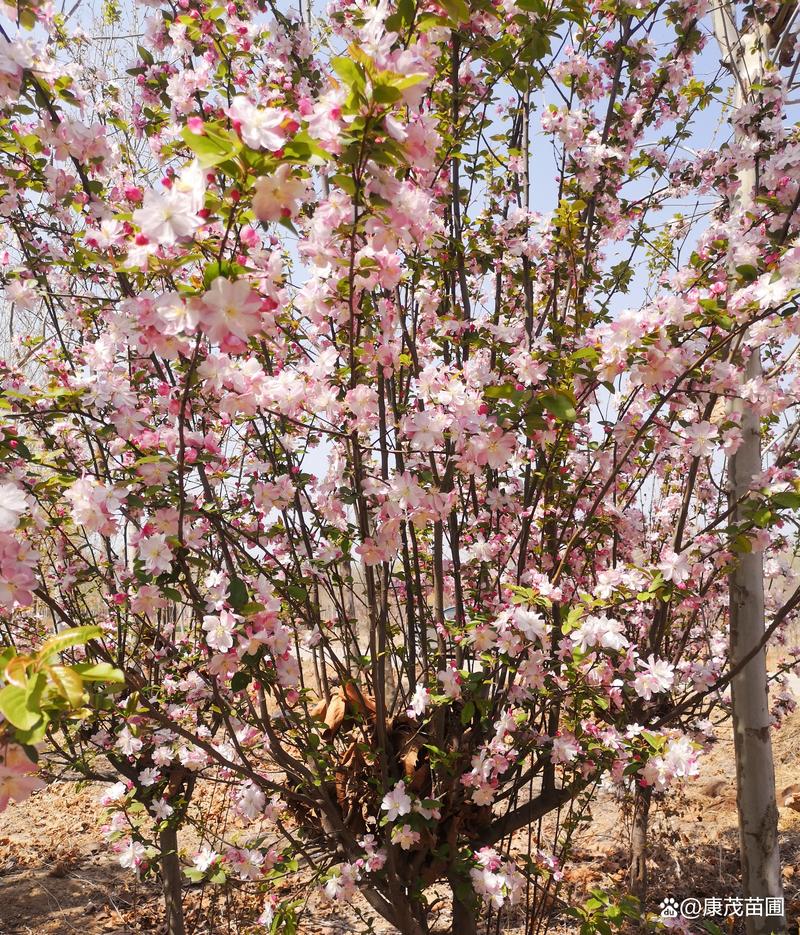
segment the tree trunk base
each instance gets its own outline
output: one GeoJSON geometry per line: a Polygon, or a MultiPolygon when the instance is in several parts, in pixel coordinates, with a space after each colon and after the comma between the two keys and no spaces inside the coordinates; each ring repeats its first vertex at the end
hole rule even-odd
{"type": "Polygon", "coordinates": [[[159,842],[161,850],[161,865],[162,887],[164,896],[166,929],[167,935],[185,935],[185,925],[183,912],[181,891],[182,883],[181,869],[177,851],[177,831],[173,826],[168,826],[159,833],[159,842]]]}
{"type": "Polygon", "coordinates": [[[455,881],[451,881],[451,887],[453,895],[452,922],[452,935],[477,935],[478,921],[478,912],[474,905],[463,900],[459,895],[459,887],[455,881]]]}
{"type": "Polygon", "coordinates": [[[634,796],[634,806],[631,835],[629,881],[631,895],[639,901],[640,918],[645,918],[648,881],[647,866],[647,850],[649,815],[652,796],[652,787],[637,787],[634,796]]]}

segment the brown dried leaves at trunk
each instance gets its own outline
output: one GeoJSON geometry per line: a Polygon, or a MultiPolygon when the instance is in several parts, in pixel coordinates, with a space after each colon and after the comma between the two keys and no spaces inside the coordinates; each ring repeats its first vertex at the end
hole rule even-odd
{"type": "MultiPolygon", "coordinates": [[[[402,713],[386,723],[387,749],[387,766],[391,784],[402,779],[409,794],[422,800],[434,798],[441,804],[441,816],[429,831],[423,831],[421,839],[406,855],[407,871],[429,884],[447,873],[446,865],[433,857],[432,852],[445,842],[455,854],[458,840],[477,836],[492,820],[491,808],[477,806],[465,800],[460,778],[463,766],[469,762],[469,739],[462,736],[456,713],[448,747],[458,754],[458,761],[445,771],[437,770],[434,778],[427,744],[432,743],[426,729],[402,713]]],[[[338,804],[344,825],[355,834],[365,833],[371,826],[369,819],[379,819],[383,785],[379,781],[381,769],[377,738],[375,699],[352,682],[334,689],[329,701],[320,701],[309,713],[325,725],[321,733],[335,759],[331,772],[334,778],[328,785],[328,791],[338,804]]]]}
{"type": "MultiPolygon", "coordinates": [[[[335,689],[330,699],[321,701],[309,712],[326,725],[321,735],[335,750],[336,762],[333,768],[335,779],[333,785],[345,825],[354,832],[365,832],[367,817],[379,815],[380,805],[376,789],[376,771],[379,767],[377,752],[376,707],[374,697],[350,682],[335,689]]],[[[403,714],[388,721],[386,730],[390,757],[389,772],[398,779],[403,778],[409,791],[422,799],[430,794],[430,768],[424,744],[426,739],[415,724],[403,714]]]]}

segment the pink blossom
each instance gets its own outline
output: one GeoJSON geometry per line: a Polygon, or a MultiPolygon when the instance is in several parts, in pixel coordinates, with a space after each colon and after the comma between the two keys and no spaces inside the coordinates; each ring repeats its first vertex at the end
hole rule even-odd
{"type": "Polygon", "coordinates": [[[234,633],[239,617],[228,610],[223,610],[217,615],[204,615],[202,627],[206,634],[206,642],[209,647],[220,652],[226,652],[234,646],[234,633]]]}
{"type": "Polygon", "coordinates": [[[335,901],[348,902],[352,899],[356,891],[356,885],[360,877],[359,869],[355,864],[345,863],[339,866],[324,886],[324,892],[327,898],[335,901]]]}
{"type": "Polygon", "coordinates": [[[454,667],[450,667],[437,673],[437,678],[442,684],[442,691],[450,700],[458,700],[461,696],[461,677],[458,671],[454,667]]]}
{"type": "Polygon", "coordinates": [[[525,879],[511,860],[503,860],[496,852],[489,848],[484,848],[475,855],[478,865],[470,870],[470,878],[475,891],[484,903],[498,910],[508,901],[512,904],[517,902],[525,888],[525,879]]]}
{"type": "Polygon", "coordinates": [[[114,802],[119,801],[125,797],[129,790],[129,786],[124,782],[120,781],[108,787],[102,794],[99,799],[101,805],[107,806],[114,802]]]}
{"type": "Polygon", "coordinates": [[[126,869],[137,869],[141,866],[145,859],[146,853],[146,849],[143,843],[129,838],[119,854],[119,862],[120,866],[126,869]]]}
{"type": "Polygon", "coordinates": [[[37,585],[37,578],[35,570],[40,556],[26,543],[18,540],[10,535],[0,532],[0,606],[10,609],[16,606],[30,606],[33,602],[33,592],[37,585]]]}
{"type": "Polygon", "coordinates": [[[677,779],[683,779],[697,775],[699,768],[697,762],[698,750],[686,736],[674,736],[669,739],[660,755],[650,757],[641,771],[642,778],[646,784],[654,786],[657,791],[663,791],[673,782],[677,779]]]}
{"type": "Polygon", "coordinates": [[[143,206],[133,212],[133,220],[149,240],[164,246],[169,246],[184,238],[190,237],[202,223],[189,198],[179,191],[170,191],[163,195],[151,190],[146,193],[143,206]]]}
{"type": "Polygon", "coordinates": [[[240,786],[236,796],[236,807],[238,812],[245,817],[252,821],[256,819],[264,813],[266,804],[266,798],[263,792],[251,781],[247,781],[240,786]]]}
{"type": "Polygon", "coordinates": [[[671,581],[677,585],[681,584],[691,576],[691,566],[688,559],[687,553],[683,552],[679,554],[671,549],[665,549],[662,553],[661,561],[659,562],[658,567],[662,574],[665,581],[671,581]]]}
{"type": "Polygon", "coordinates": [[[570,734],[562,734],[564,735],[554,737],[552,741],[551,756],[551,761],[556,764],[563,763],[569,763],[575,760],[582,751],[580,745],[576,740],[574,736],[570,734]]]}
{"type": "Polygon", "coordinates": [[[420,841],[420,834],[408,825],[405,824],[400,826],[396,826],[392,832],[392,841],[404,850],[409,850],[420,841]]]}
{"type": "Polygon", "coordinates": [[[277,221],[283,218],[297,217],[301,203],[308,197],[308,186],[306,181],[292,174],[292,168],[285,163],[279,166],[274,173],[260,177],[256,180],[252,204],[255,215],[261,222],[277,221]]]}
{"type": "Polygon", "coordinates": [[[392,822],[399,817],[410,813],[412,805],[411,799],[406,792],[404,781],[400,781],[393,789],[384,795],[381,805],[381,809],[387,812],[387,819],[392,822]]]}
{"type": "Polygon", "coordinates": [[[246,280],[231,281],[219,275],[213,281],[209,290],[204,294],[201,309],[201,324],[211,341],[221,342],[233,335],[244,342],[261,329],[260,300],[246,280]]]}
{"type": "Polygon", "coordinates": [[[710,422],[702,421],[698,423],[690,425],[684,430],[684,435],[690,442],[690,454],[694,456],[707,457],[713,454],[715,447],[715,443],[719,435],[718,428],[710,422]]]}
{"type": "Polygon", "coordinates": [[[616,650],[620,650],[628,646],[629,642],[623,633],[623,626],[621,622],[603,615],[588,615],[581,623],[579,627],[570,634],[570,638],[581,652],[585,652],[594,647],[600,647],[616,650]]]}
{"type": "Polygon", "coordinates": [[[151,812],[154,818],[158,821],[163,821],[169,818],[174,812],[174,808],[163,798],[153,801],[151,808],[151,812]]]}
{"type": "Polygon", "coordinates": [[[84,475],[71,485],[65,493],[65,497],[72,503],[72,517],[76,524],[81,525],[90,532],[97,532],[107,535],[113,534],[118,527],[112,515],[118,511],[123,501],[121,492],[108,487],[94,478],[84,475]]]}
{"type": "Polygon", "coordinates": [[[646,700],[650,700],[653,695],[669,690],[672,686],[675,675],[673,666],[666,660],[656,659],[652,654],[637,674],[633,682],[634,689],[639,696],[646,700]]]}
{"type": "Polygon", "coordinates": [[[119,733],[115,746],[126,756],[131,756],[141,751],[143,745],[143,741],[131,733],[130,729],[126,726],[119,733]]]}
{"type": "Polygon", "coordinates": [[[489,806],[493,801],[496,794],[496,787],[490,783],[482,783],[472,790],[471,799],[479,806],[489,806]]]}
{"type": "Polygon", "coordinates": [[[17,528],[21,516],[28,508],[27,500],[24,491],[14,484],[5,483],[0,486],[0,532],[10,532],[17,528]]]}
{"type": "Polygon", "coordinates": [[[412,718],[420,718],[425,712],[430,702],[430,693],[426,687],[422,685],[417,685],[409,706],[407,709],[407,715],[412,718]]]}
{"type": "Polygon", "coordinates": [[[284,110],[275,107],[263,108],[256,107],[244,95],[237,95],[233,99],[228,111],[230,118],[238,127],[243,140],[249,146],[255,149],[264,148],[271,151],[279,150],[285,142],[284,134],[280,129],[281,125],[285,122],[288,116],[284,110]]]}
{"type": "Polygon", "coordinates": [[[138,548],[139,557],[148,571],[155,574],[167,571],[171,568],[173,555],[165,534],[161,533],[156,533],[140,541],[138,548]]]}
{"type": "Polygon", "coordinates": [[[192,862],[196,869],[205,872],[218,860],[219,854],[207,845],[204,845],[195,855],[192,862]]]}

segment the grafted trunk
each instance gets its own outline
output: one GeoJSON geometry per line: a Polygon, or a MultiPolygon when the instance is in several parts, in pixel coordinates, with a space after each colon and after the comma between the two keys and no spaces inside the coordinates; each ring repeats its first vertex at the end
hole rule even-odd
{"type": "Polygon", "coordinates": [[[474,900],[465,897],[463,890],[464,881],[453,877],[450,882],[453,896],[452,923],[452,935],[477,935],[478,912],[474,900]]]}
{"type": "Polygon", "coordinates": [[[163,829],[159,835],[159,841],[161,852],[161,865],[162,887],[164,895],[166,931],[167,935],[185,935],[185,927],[182,903],[181,890],[182,882],[180,864],[177,851],[177,831],[175,827],[170,825],[163,829]]]}
{"type": "Polygon", "coordinates": [[[371,906],[402,935],[427,935],[427,925],[419,910],[415,913],[415,910],[420,908],[409,900],[404,899],[391,902],[389,898],[368,887],[362,890],[362,894],[371,906]]]}
{"type": "Polygon", "coordinates": [[[647,853],[649,818],[652,795],[652,787],[637,787],[634,796],[633,813],[630,848],[629,882],[631,895],[638,900],[642,917],[645,913],[648,881],[647,868],[647,853]]]}

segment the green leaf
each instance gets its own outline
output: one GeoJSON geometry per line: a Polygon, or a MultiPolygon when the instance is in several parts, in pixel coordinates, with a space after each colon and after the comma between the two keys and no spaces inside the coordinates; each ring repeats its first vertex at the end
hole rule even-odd
{"type": "Polygon", "coordinates": [[[50,679],[58,693],[67,700],[70,706],[74,708],[80,706],[83,700],[83,681],[79,673],[67,666],[57,665],[51,667],[49,671],[50,679]]]}
{"type": "Polygon", "coordinates": [[[784,491],[776,494],[771,497],[771,504],[779,508],[792,509],[796,509],[800,508],[800,493],[791,491],[784,491]]]}
{"type": "Polygon", "coordinates": [[[203,284],[206,289],[210,288],[212,282],[220,276],[230,279],[234,279],[246,270],[239,264],[226,260],[219,261],[215,260],[207,264],[203,272],[203,284]]]}
{"type": "Polygon", "coordinates": [[[416,3],[412,0],[398,0],[396,13],[386,19],[386,27],[388,31],[397,32],[402,32],[413,24],[416,11],[416,3]]]}
{"type": "Polygon", "coordinates": [[[575,408],[575,402],[571,395],[565,391],[559,390],[551,390],[538,397],[545,409],[562,422],[575,422],[577,415],[575,408]]]}
{"type": "Polygon", "coordinates": [[[654,750],[658,751],[662,749],[665,742],[665,738],[647,731],[642,731],[641,735],[645,740],[654,750]]]}
{"type": "Polygon", "coordinates": [[[437,14],[431,13],[423,13],[419,18],[417,22],[417,28],[419,32],[424,33],[434,29],[443,27],[447,25],[445,18],[437,14]]]}
{"type": "Polygon", "coordinates": [[[237,155],[242,146],[241,141],[232,133],[222,128],[213,127],[206,125],[204,134],[195,134],[185,127],[181,135],[183,139],[196,156],[201,165],[205,168],[213,167],[237,155]]]}
{"type": "Polygon", "coordinates": [[[474,716],[475,710],[475,703],[469,700],[464,706],[461,713],[461,724],[465,726],[471,722],[474,716]]]}
{"type": "Polygon", "coordinates": [[[28,30],[32,30],[37,24],[37,18],[32,10],[21,6],[18,11],[18,20],[21,26],[28,30]]]}
{"type": "Polygon", "coordinates": [[[38,655],[44,657],[61,652],[68,648],[85,644],[90,640],[102,637],[103,631],[99,626],[87,625],[61,631],[48,639],[42,646],[38,655]]]}
{"type": "Polygon", "coordinates": [[[33,728],[25,731],[17,730],[17,739],[22,745],[31,746],[41,743],[45,738],[50,719],[47,712],[42,712],[41,718],[33,728]]]}
{"type": "Polygon", "coordinates": [[[447,759],[447,752],[432,744],[427,743],[422,745],[433,754],[441,759],[447,759]]]}
{"type": "Polygon", "coordinates": [[[561,628],[562,635],[566,635],[578,626],[585,611],[585,609],[582,605],[578,605],[571,608],[562,623],[561,628]]]}
{"type": "Polygon", "coordinates": [[[385,84],[377,84],[373,90],[373,97],[376,102],[386,104],[391,104],[400,100],[402,96],[401,91],[395,87],[385,84]]]}
{"type": "Polygon", "coordinates": [[[231,579],[229,589],[229,602],[236,612],[241,610],[249,603],[249,597],[246,585],[240,578],[235,577],[231,579]]]}
{"type": "Polygon", "coordinates": [[[428,76],[423,73],[416,72],[409,75],[401,76],[393,76],[390,81],[391,85],[401,91],[402,91],[414,86],[427,79],[428,76]]]}
{"type": "Polygon", "coordinates": [[[518,391],[513,384],[505,384],[489,386],[484,389],[484,397],[491,399],[513,399],[522,395],[522,391],[518,391]]]}
{"type": "Polygon", "coordinates": [[[125,680],[125,675],[121,670],[106,662],[98,663],[83,663],[77,664],[72,667],[80,676],[83,680],[91,682],[106,682],[123,683],[125,680]]]}
{"type": "Polygon", "coordinates": [[[440,5],[445,9],[452,20],[458,24],[468,21],[470,17],[470,9],[468,4],[463,0],[440,0],[440,5]]]}
{"type": "Polygon", "coordinates": [[[24,731],[28,731],[34,728],[42,718],[42,713],[38,708],[38,697],[30,695],[25,689],[12,685],[7,685],[0,692],[0,713],[15,727],[24,731]]]}
{"type": "Polygon", "coordinates": [[[17,444],[16,449],[14,449],[18,456],[20,455],[26,459],[26,460],[31,461],[33,457],[30,450],[22,439],[17,439],[17,444]]]}
{"type": "Polygon", "coordinates": [[[749,264],[744,264],[736,267],[736,270],[742,278],[748,282],[752,282],[758,277],[759,273],[758,268],[749,264]]]}
{"type": "Polygon", "coordinates": [[[758,507],[748,510],[751,519],[755,526],[759,528],[766,528],[769,524],[773,516],[772,512],[765,507],[757,508],[758,507]]]}
{"type": "Polygon", "coordinates": [[[307,163],[313,156],[325,161],[332,158],[330,153],[324,149],[304,131],[299,131],[283,146],[284,160],[301,163],[307,163]]]}
{"type": "Polygon", "coordinates": [[[336,57],[331,60],[331,65],[336,74],[348,88],[363,91],[366,85],[365,78],[362,70],[352,59],[345,57],[336,57]]]}
{"type": "Polygon", "coordinates": [[[234,674],[231,680],[230,686],[232,691],[241,691],[247,688],[253,677],[248,672],[239,671],[234,674]]]}
{"type": "Polygon", "coordinates": [[[17,655],[13,647],[7,646],[0,651],[0,675],[4,671],[9,662],[17,655]]]}

